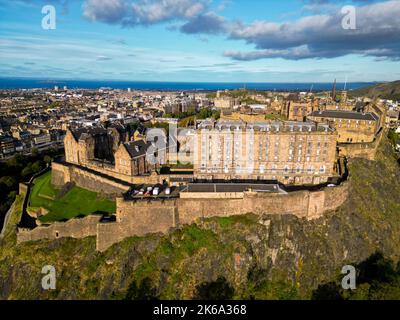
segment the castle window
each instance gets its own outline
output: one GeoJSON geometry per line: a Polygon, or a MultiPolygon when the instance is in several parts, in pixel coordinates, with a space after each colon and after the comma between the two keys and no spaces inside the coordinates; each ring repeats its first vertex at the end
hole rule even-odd
{"type": "Polygon", "coordinates": [[[286,165],[284,168],[284,172],[287,173],[289,172],[289,166],[286,165]]]}

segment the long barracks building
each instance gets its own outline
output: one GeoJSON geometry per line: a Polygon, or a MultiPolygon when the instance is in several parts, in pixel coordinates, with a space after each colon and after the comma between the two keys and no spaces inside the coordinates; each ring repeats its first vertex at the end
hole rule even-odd
{"type": "Polygon", "coordinates": [[[330,177],[337,176],[336,169],[336,150],[337,132],[327,124],[311,122],[294,122],[286,121],[264,122],[218,121],[206,120],[199,124],[195,136],[194,151],[194,176],[200,180],[276,180],[285,184],[318,184],[327,182],[330,177]]]}

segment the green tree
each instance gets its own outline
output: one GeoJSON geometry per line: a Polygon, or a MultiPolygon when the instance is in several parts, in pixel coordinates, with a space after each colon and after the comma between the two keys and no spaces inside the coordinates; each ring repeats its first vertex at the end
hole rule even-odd
{"type": "Polygon", "coordinates": [[[0,178],[0,184],[4,184],[8,189],[12,189],[16,186],[17,182],[15,178],[8,176],[4,176],[0,178]]]}
{"type": "Polygon", "coordinates": [[[17,154],[7,161],[7,166],[11,168],[13,167],[16,168],[20,168],[24,166],[26,162],[26,157],[20,154],[17,154]]]}
{"type": "Polygon", "coordinates": [[[156,293],[157,291],[155,287],[153,287],[152,282],[150,278],[146,277],[141,281],[139,285],[137,285],[136,281],[134,281],[129,285],[127,293],[125,297],[125,300],[153,300],[157,299],[157,295],[156,293]]]}
{"type": "Polygon", "coordinates": [[[32,171],[35,173],[39,172],[43,169],[44,165],[43,167],[43,162],[40,160],[37,161],[32,164],[32,171]]]}
{"type": "Polygon", "coordinates": [[[33,174],[32,165],[30,164],[24,168],[21,172],[21,176],[25,179],[29,177],[29,176],[33,174]]]}
{"type": "Polygon", "coordinates": [[[234,290],[232,286],[228,283],[225,277],[219,277],[216,281],[210,282],[204,282],[196,287],[196,293],[194,298],[200,300],[229,300],[233,298],[234,294],[234,290]]]}
{"type": "Polygon", "coordinates": [[[11,191],[8,195],[7,197],[9,201],[12,201],[10,202],[14,201],[15,197],[16,197],[17,193],[16,191],[11,191]]]}
{"type": "Polygon", "coordinates": [[[49,165],[52,161],[53,160],[52,157],[48,156],[50,155],[45,155],[44,158],[44,162],[49,165]]]}

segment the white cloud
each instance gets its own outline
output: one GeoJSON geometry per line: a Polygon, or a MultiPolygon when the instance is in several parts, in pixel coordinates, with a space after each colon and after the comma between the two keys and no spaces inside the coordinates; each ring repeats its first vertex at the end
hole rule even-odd
{"type": "Polygon", "coordinates": [[[186,20],[194,18],[201,14],[206,12],[208,1],[204,0],[115,0],[86,0],[84,4],[83,14],[85,18],[91,21],[97,21],[114,24],[120,24],[126,26],[148,25],[177,20],[186,20]]]}

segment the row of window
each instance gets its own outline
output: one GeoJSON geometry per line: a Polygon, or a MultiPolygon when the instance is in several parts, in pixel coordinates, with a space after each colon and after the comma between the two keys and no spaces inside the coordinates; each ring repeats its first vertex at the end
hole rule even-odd
{"type": "Polygon", "coordinates": [[[262,174],[267,173],[273,173],[282,172],[286,174],[291,173],[301,174],[302,173],[315,174],[319,173],[322,174],[326,173],[326,167],[327,166],[323,165],[318,168],[314,168],[314,166],[310,166],[304,169],[300,167],[292,168],[286,166],[282,169],[278,169],[277,165],[273,165],[271,169],[267,169],[263,166],[260,166],[258,170],[251,167],[246,167],[242,168],[238,164],[235,169],[226,166],[223,168],[215,166],[210,168],[203,163],[200,170],[202,172],[216,172],[214,173],[221,172],[228,173],[231,171],[238,173],[252,173],[257,172],[262,174]]]}

